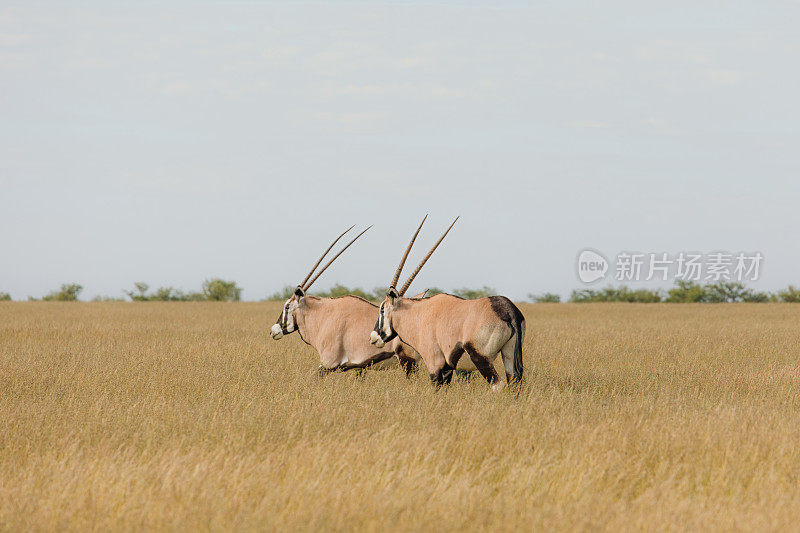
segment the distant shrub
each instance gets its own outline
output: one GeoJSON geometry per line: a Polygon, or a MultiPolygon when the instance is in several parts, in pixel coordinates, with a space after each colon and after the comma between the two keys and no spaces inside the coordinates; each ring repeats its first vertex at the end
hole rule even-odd
{"type": "Polygon", "coordinates": [[[386,296],[387,291],[388,287],[384,286],[380,286],[372,288],[372,296],[370,300],[375,302],[382,301],[386,296]]]}
{"type": "Polygon", "coordinates": [[[202,292],[206,300],[213,301],[240,301],[242,289],[236,285],[235,281],[226,281],[219,278],[212,278],[204,281],[202,285],[202,292]]]}
{"type": "Polygon", "coordinates": [[[12,299],[9,293],[0,291],[0,301],[12,301],[12,299]]]}
{"type": "Polygon", "coordinates": [[[292,295],[296,287],[289,285],[285,285],[282,289],[273,293],[264,298],[268,301],[285,301],[289,299],[292,295]]]}
{"type": "Polygon", "coordinates": [[[704,287],[705,293],[705,301],[712,303],[727,303],[740,302],[746,291],[744,284],[739,282],[728,282],[720,281],[713,284],[709,284],[704,287]]]}
{"type": "Polygon", "coordinates": [[[536,303],[561,303],[561,296],[554,293],[546,292],[541,294],[528,294],[529,299],[536,303]]]}
{"type": "Polygon", "coordinates": [[[203,295],[199,293],[190,293],[186,294],[179,290],[172,287],[159,287],[149,298],[149,300],[154,301],[193,301],[205,299],[203,295]]]}
{"type": "MultiPolygon", "coordinates": [[[[385,297],[385,289],[377,288],[372,292],[357,287],[351,288],[338,283],[328,290],[322,291],[314,291],[312,295],[327,298],[335,298],[350,295],[354,295],[372,301],[376,301],[385,297]]],[[[267,296],[266,300],[271,301],[284,301],[289,299],[293,294],[296,286],[286,285],[280,290],[267,296]]]]}
{"type": "Polygon", "coordinates": [[[585,289],[578,289],[573,291],[570,297],[570,302],[581,303],[608,302],[649,303],[657,303],[663,301],[663,295],[660,290],[642,289],[631,290],[627,286],[623,285],[617,288],[610,286],[599,290],[585,289]]]}
{"type": "Polygon", "coordinates": [[[706,285],[704,288],[706,293],[706,301],[712,303],[727,303],[750,302],[765,302],[769,300],[769,294],[756,292],[748,288],[741,282],[732,282],[720,281],[715,283],[706,285]]]}
{"type": "Polygon", "coordinates": [[[147,301],[151,298],[146,294],[149,289],[149,284],[142,282],[134,282],[135,290],[131,291],[123,291],[130,297],[132,301],[147,301]]]}
{"type": "Polygon", "coordinates": [[[52,292],[42,298],[43,301],[78,301],[78,297],[83,288],[81,285],[73,283],[71,284],[62,284],[60,290],[52,292]]]}
{"type": "Polygon", "coordinates": [[[90,300],[93,302],[120,302],[125,301],[124,298],[99,295],[94,297],[90,300]]]}
{"type": "MultiPolygon", "coordinates": [[[[386,295],[387,287],[376,287],[371,291],[365,290],[359,287],[350,287],[337,283],[329,289],[325,291],[316,291],[312,293],[314,296],[333,298],[349,295],[354,295],[373,302],[378,302],[384,299],[386,295]]],[[[485,286],[478,289],[461,288],[453,290],[451,294],[467,299],[477,299],[496,294],[495,289],[485,286]]],[[[265,301],[284,301],[290,298],[295,290],[294,286],[286,285],[280,290],[267,296],[265,301]]],[[[445,292],[436,286],[426,289],[425,296],[429,297],[445,292]]],[[[412,297],[422,292],[422,288],[415,290],[411,290],[405,294],[406,297],[412,297]]]]}
{"type": "Polygon", "coordinates": [[[134,283],[135,289],[130,291],[124,291],[132,301],[204,301],[208,300],[217,301],[239,301],[241,296],[242,289],[237,287],[235,282],[226,282],[222,280],[214,279],[205,281],[203,285],[203,292],[193,292],[184,293],[182,290],[171,287],[160,287],[151,293],[148,293],[149,285],[143,282],[138,282],[134,283]]]}
{"type": "Polygon", "coordinates": [[[687,280],[677,280],[675,284],[676,286],[668,291],[668,295],[665,301],[672,303],[694,303],[706,301],[706,291],[703,286],[695,282],[687,280]]]}
{"type": "Polygon", "coordinates": [[[746,287],[742,282],[720,281],[703,285],[692,281],[678,280],[674,288],[670,289],[666,301],[672,303],[736,303],[741,302],[760,303],[778,300],[776,296],[766,292],[759,292],[746,287]]]}
{"type": "Polygon", "coordinates": [[[171,287],[159,287],[149,298],[150,300],[155,301],[178,301],[182,299],[183,295],[171,287]]]}
{"type": "Polygon", "coordinates": [[[750,303],[766,303],[772,301],[778,301],[777,297],[773,294],[765,292],[750,291],[743,296],[743,302],[750,303]]]}
{"type": "MultiPolygon", "coordinates": [[[[184,293],[180,292],[180,301],[188,301],[195,302],[208,300],[207,296],[204,293],[191,291],[190,293],[184,293]]],[[[234,301],[240,301],[239,299],[234,301]]]]}
{"type": "Polygon", "coordinates": [[[336,298],[352,294],[364,298],[368,299],[372,297],[372,295],[359,288],[349,288],[341,284],[337,283],[328,290],[314,293],[317,296],[327,298],[336,298]]]}
{"type": "MultiPolygon", "coordinates": [[[[315,296],[329,298],[335,298],[347,295],[354,295],[373,302],[378,302],[384,299],[386,295],[387,288],[383,286],[373,288],[372,291],[366,290],[359,287],[348,287],[342,284],[338,283],[328,290],[311,292],[315,296]]],[[[296,286],[285,285],[281,290],[266,296],[265,301],[284,301],[291,298],[296,286]]],[[[426,297],[443,292],[437,288],[427,289],[426,297]]],[[[410,291],[405,295],[408,297],[414,296],[423,290],[418,291],[410,291]]]]}
{"type": "Polygon", "coordinates": [[[482,288],[476,289],[463,288],[461,289],[454,289],[453,294],[459,297],[470,300],[475,299],[491,296],[496,294],[495,289],[487,286],[483,286],[482,288]]]}
{"type": "Polygon", "coordinates": [[[659,289],[655,290],[647,289],[636,289],[638,290],[629,291],[623,295],[622,301],[637,303],[658,303],[663,301],[664,297],[663,292],[659,289]]]}
{"type": "Polygon", "coordinates": [[[778,291],[777,297],[780,301],[790,303],[800,303],[800,288],[796,288],[794,285],[789,285],[786,289],[778,291]]]}

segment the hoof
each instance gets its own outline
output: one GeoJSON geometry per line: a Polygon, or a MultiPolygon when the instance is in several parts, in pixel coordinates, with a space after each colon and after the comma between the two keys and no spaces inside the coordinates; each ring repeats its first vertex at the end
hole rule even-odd
{"type": "Polygon", "coordinates": [[[330,369],[326,368],[321,365],[317,368],[317,369],[311,372],[312,376],[319,378],[322,378],[331,373],[336,371],[336,369],[330,369]]]}

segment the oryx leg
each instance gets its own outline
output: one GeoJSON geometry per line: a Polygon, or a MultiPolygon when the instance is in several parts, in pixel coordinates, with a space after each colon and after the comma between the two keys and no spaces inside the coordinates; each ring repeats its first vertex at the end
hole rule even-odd
{"type": "Polygon", "coordinates": [[[460,359],[465,352],[465,348],[461,342],[457,342],[446,358],[445,357],[447,365],[455,369],[460,359]]]}
{"type": "Polygon", "coordinates": [[[507,341],[501,349],[501,353],[506,376],[508,384],[511,384],[514,377],[514,352],[516,344],[516,336],[512,334],[511,338],[507,341]]]}
{"type": "Polygon", "coordinates": [[[402,346],[397,346],[399,347],[395,350],[395,354],[398,359],[400,365],[403,369],[408,377],[417,370],[417,363],[413,356],[406,353],[402,346]]]}
{"type": "Polygon", "coordinates": [[[443,354],[439,351],[433,358],[424,358],[429,374],[430,379],[435,388],[438,388],[445,384],[451,383],[454,368],[448,364],[443,354]]]}
{"type": "Polygon", "coordinates": [[[465,381],[471,381],[473,377],[473,371],[471,370],[464,370],[456,369],[454,372],[455,377],[465,381]]]}
{"type": "Polygon", "coordinates": [[[337,371],[339,369],[335,368],[331,369],[327,368],[322,365],[319,365],[319,366],[314,372],[315,375],[320,378],[323,378],[329,374],[337,371]]]}
{"type": "Polygon", "coordinates": [[[464,347],[477,369],[490,385],[494,388],[500,383],[498,375],[493,366],[493,360],[479,352],[472,343],[466,343],[464,347]]]}
{"type": "Polygon", "coordinates": [[[406,376],[409,377],[416,372],[417,368],[417,362],[413,358],[409,358],[398,356],[399,363],[401,367],[405,372],[406,376]]]}
{"type": "Polygon", "coordinates": [[[318,371],[320,376],[324,376],[340,369],[341,363],[347,361],[345,356],[344,361],[340,361],[340,347],[337,346],[332,349],[329,348],[319,352],[320,356],[320,365],[318,371]]]}
{"type": "Polygon", "coordinates": [[[458,362],[465,352],[464,344],[458,342],[449,353],[444,358],[444,364],[437,372],[431,374],[431,379],[437,387],[445,384],[449,385],[451,382],[458,362]]]}
{"type": "Polygon", "coordinates": [[[435,388],[439,388],[443,385],[448,385],[451,383],[454,369],[446,363],[439,370],[434,373],[430,374],[431,381],[435,388]]]}

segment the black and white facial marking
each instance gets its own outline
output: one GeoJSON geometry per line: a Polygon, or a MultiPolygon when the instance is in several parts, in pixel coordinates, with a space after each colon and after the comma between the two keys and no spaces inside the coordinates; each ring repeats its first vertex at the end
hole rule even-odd
{"type": "Polygon", "coordinates": [[[370,336],[370,342],[380,348],[396,337],[397,333],[393,330],[391,316],[391,310],[399,297],[396,290],[392,288],[387,294],[387,298],[380,304],[379,311],[379,317],[370,336]]]}
{"type": "Polygon", "coordinates": [[[299,286],[292,297],[285,302],[282,312],[277,321],[272,327],[270,333],[274,340],[280,339],[283,335],[291,333],[296,330],[295,311],[299,305],[302,299],[305,295],[302,289],[299,286]]]}

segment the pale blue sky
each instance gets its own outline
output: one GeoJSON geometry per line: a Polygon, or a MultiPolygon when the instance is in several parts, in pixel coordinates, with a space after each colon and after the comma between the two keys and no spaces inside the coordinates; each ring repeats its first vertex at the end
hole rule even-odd
{"type": "Polygon", "coordinates": [[[490,9],[477,2],[303,2],[50,3],[4,1],[0,13],[0,288],[18,299],[44,294],[64,282],[82,282],[85,296],[118,295],[137,280],[195,290],[210,275],[237,280],[250,300],[299,281],[329,239],[350,223],[376,226],[318,281],[319,289],[337,282],[369,288],[387,283],[409,236],[423,213],[432,213],[420,240],[420,255],[457,213],[463,217],[413,286],[455,287],[489,285],[514,298],[549,289],[564,295],[580,285],[573,268],[577,251],[589,246],[612,256],[620,251],[761,251],[765,257],[760,288],[773,289],[800,282],[800,149],[800,39],[798,2],[495,2],[490,9]]]}

